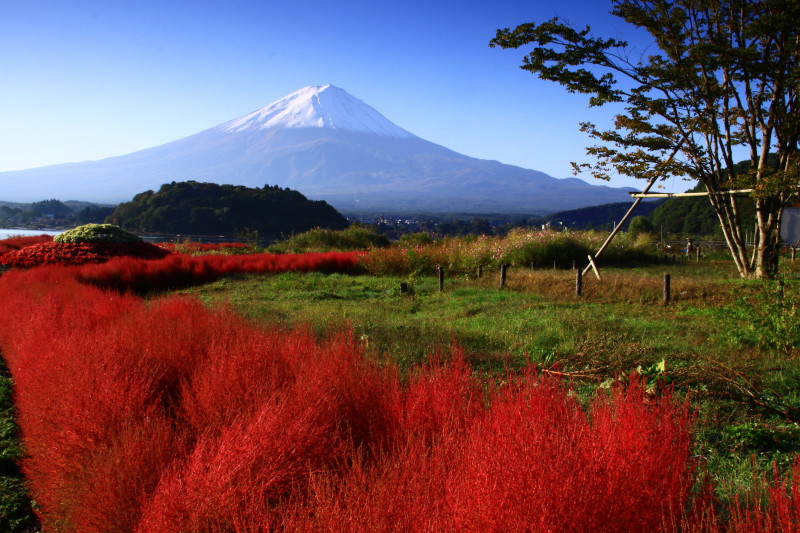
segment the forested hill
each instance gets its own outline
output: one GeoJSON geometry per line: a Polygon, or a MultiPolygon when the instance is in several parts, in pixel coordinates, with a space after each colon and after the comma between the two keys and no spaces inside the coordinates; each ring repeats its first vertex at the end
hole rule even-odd
{"type": "Polygon", "coordinates": [[[189,181],[164,184],[157,192],[147,191],[136,195],[132,201],[119,204],[115,210],[106,220],[130,231],[144,233],[149,232],[177,234],[234,236],[244,234],[253,235],[255,231],[260,239],[270,239],[306,231],[316,227],[335,229],[342,229],[348,226],[346,219],[325,201],[311,201],[297,191],[276,186],[256,188],[189,181]]]}
{"type": "MultiPolygon", "coordinates": [[[[581,229],[611,229],[616,222],[620,221],[627,211],[631,208],[633,201],[629,202],[620,202],[588,207],[567,211],[563,211],[542,217],[540,222],[572,228],[581,229]]],[[[663,200],[642,202],[633,214],[644,216],[650,215],[656,207],[663,203],[663,200]]]]}

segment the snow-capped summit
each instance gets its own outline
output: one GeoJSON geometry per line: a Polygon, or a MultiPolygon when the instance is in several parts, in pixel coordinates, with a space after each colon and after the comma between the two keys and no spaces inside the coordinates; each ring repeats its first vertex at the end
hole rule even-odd
{"type": "Polygon", "coordinates": [[[267,184],[295,189],[313,200],[326,200],[336,208],[361,212],[517,213],[529,215],[630,200],[626,190],[588,184],[576,179],[560,180],[537,171],[470,157],[423,139],[391,123],[376,110],[339,88],[330,85],[304,88],[257,111],[178,140],[125,155],[99,160],[0,173],[0,200],[30,202],[50,197],[105,202],[126,201],[147,190],[157,190],[165,183],[190,180],[257,187],[267,184]]]}
{"type": "Polygon", "coordinates": [[[394,124],[373,108],[342,89],[331,85],[305,87],[254,112],[221,125],[223,131],[234,133],[250,130],[261,130],[269,128],[318,128],[337,129],[397,138],[410,138],[414,135],[394,124]]]}

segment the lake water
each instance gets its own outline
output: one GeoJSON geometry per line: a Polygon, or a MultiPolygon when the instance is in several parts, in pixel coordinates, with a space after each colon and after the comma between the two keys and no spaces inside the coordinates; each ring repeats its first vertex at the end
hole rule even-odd
{"type": "Polygon", "coordinates": [[[63,232],[64,230],[59,231],[41,230],[15,229],[8,229],[0,228],[0,239],[4,239],[16,236],[36,236],[44,234],[51,235],[56,235],[63,232]]]}

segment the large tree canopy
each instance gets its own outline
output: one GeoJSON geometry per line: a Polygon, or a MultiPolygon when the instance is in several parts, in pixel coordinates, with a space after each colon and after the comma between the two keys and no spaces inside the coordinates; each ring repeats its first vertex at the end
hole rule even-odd
{"type": "Polygon", "coordinates": [[[625,110],[616,116],[612,129],[602,129],[591,123],[581,124],[584,131],[602,143],[586,149],[596,162],[575,167],[588,170],[597,177],[607,179],[612,172],[646,179],[682,176],[704,184],[740,274],[744,277],[767,277],[777,273],[781,213],[791,195],[796,193],[800,178],[799,143],[800,131],[800,3],[795,0],[612,0],[612,14],[650,33],[657,49],[652,54],[636,56],[626,42],[593,36],[589,27],[579,30],[556,19],[538,24],[530,23],[499,31],[489,45],[507,48],[532,47],[520,67],[565,87],[568,91],[589,94],[591,106],[620,103],[625,110]],[[756,235],[752,253],[748,254],[738,199],[730,190],[753,189],[756,213],[756,235]],[[751,171],[737,175],[736,160],[748,158],[751,171]]]}

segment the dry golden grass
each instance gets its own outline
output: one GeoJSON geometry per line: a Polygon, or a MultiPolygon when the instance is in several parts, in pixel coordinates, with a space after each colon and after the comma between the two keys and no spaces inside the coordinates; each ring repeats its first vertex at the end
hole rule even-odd
{"type": "MultiPolygon", "coordinates": [[[[583,276],[582,295],[576,296],[576,270],[533,270],[521,269],[508,269],[506,287],[510,290],[535,294],[547,300],[566,301],[581,301],[617,303],[663,304],[664,275],[651,268],[647,272],[632,271],[601,271],[601,277],[599,281],[592,271],[583,276]]],[[[731,284],[724,280],[713,281],[672,273],[670,302],[689,302],[715,305],[727,303],[732,300],[731,284]]],[[[493,270],[474,282],[485,287],[499,287],[500,283],[499,271],[493,270]]]]}

